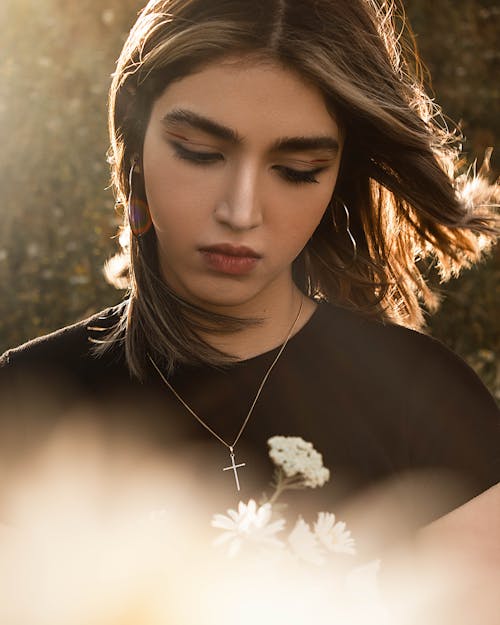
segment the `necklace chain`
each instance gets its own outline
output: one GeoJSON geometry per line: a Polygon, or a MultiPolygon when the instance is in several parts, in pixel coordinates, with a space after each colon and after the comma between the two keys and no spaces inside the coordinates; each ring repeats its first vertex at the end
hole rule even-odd
{"type": "Polygon", "coordinates": [[[178,400],[201,425],[229,449],[231,455],[243,432],[252,414],[256,404],[267,381],[271,372],[281,356],[286,346],[292,335],[294,329],[302,311],[303,303],[303,295],[301,297],[299,310],[282,345],[273,361],[263,377],[252,403],[236,437],[232,444],[228,443],[219,435],[204,421],[196,413],[178,393],[163,374],[149,353],[148,358],[158,373],[165,384],[171,391],[178,400]]]}
{"type": "Polygon", "coordinates": [[[240,491],[240,486],[237,469],[246,466],[246,463],[242,463],[236,464],[234,450],[252,414],[256,404],[267,381],[271,372],[278,361],[292,335],[296,324],[301,314],[303,305],[303,296],[301,295],[299,310],[289,330],[287,335],[276,356],[270,366],[267,370],[260,384],[253,401],[235,439],[232,444],[229,444],[202,419],[196,413],[177,392],[160,370],[149,353],[147,355],[150,361],[165,384],[177,399],[202,426],[225,446],[229,449],[231,464],[229,467],[225,467],[223,471],[233,470],[237,490],[240,491]]]}

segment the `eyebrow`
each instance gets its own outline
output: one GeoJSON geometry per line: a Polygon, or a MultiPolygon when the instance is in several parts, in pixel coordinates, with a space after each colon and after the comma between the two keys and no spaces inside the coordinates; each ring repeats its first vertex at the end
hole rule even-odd
{"type": "MultiPolygon", "coordinates": [[[[174,109],[166,114],[162,119],[162,123],[167,124],[185,124],[202,131],[215,137],[236,145],[241,145],[244,140],[236,131],[211,119],[189,110],[185,109],[174,109]]],[[[335,156],[339,150],[339,141],[330,135],[321,135],[319,136],[312,136],[282,137],[273,142],[270,148],[270,152],[313,151],[320,150],[332,152],[335,156]]]]}

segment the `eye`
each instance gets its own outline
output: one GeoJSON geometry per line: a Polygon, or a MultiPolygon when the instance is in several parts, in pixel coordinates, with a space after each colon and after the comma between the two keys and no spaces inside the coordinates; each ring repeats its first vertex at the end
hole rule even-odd
{"type": "Polygon", "coordinates": [[[198,164],[208,164],[220,161],[224,159],[222,154],[215,152],[202,152],[190,150],[186,148],[181,144],[173,141],[170,141],[177,157],[183,160],[186,160],[198,164]]]}
{"type": "MultiPolygon", "coordinates": [[[[176,141],[168,141],[174,149],[176,157],[200,165],[207,165],[224,160],[223,154],[216,152],[203,152],[191,150],[176,141]]],[[[319,183],[315,176],[325,170],[325,166],[305,171],[297,170],[283,166],[275,166],[274,169],[278,171],[281,177],[288,182],[295,184],[304,184],[319,183]]]]}
{"type": "Polygon", "coordinates": [[[275,166],[275,168],[286,181],[296,184],[311,183],[319,183],[315,176],[325,170],[327,168],[322,167],[311,170],[305,171],[296,170],[288,167],[280,166],[275,166]]]}

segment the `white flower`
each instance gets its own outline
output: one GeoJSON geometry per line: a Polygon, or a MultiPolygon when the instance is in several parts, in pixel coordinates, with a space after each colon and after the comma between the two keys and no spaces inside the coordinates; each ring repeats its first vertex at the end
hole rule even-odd
{"type": "Polygon", "coordinates": [[[299,517],[294,528],[288,537],[288,541],[293,554],[299,559],[311,564],[319,565],[323,564],[324,560],[318,541],[310,528],[309,524],[304,521],[302,517],[299,517]]]}
{"type": "Polygon", "coordinates": [[[356,553],[355,542],[351,536],[351,532],[347,530],[344,522],[335,522],[335,515],[331,513],[319,512],[317,521],[314,526],[314,532],[321,545],[329,552],[342,553],[353,555],[356,553]]]}
{"type": "Polygon", "coordinates": [[[235,556],[246,542],[257,546],[266,547],[282,547],[283,543],[274,536],[284,528],[285,520],[279,519],[271,523],[272,507],[268,502],[258,508],[255,500],[251,499],[247,504],[239,501],[238,511],[231,509],[227,510],[227,515],[215,514],[211,523],[213,527],[225,530],[225,532],[215,540],[214,544],[219,545],[228,543],[228,553],[230,557],[235,556]]]}
{"type": "Polygon", "coordinates": [[[302,476],[304,485],[313,488],[324,485],[329,480],[330,474],[329,470],[323,466],[323,459],[321,454],[314,449],[312,443],[305,441],[299,437],[274,436],[268,440],[268,445],[270,449],[269,454],[275,465],[281,468],[287,477],[302,476]]]}

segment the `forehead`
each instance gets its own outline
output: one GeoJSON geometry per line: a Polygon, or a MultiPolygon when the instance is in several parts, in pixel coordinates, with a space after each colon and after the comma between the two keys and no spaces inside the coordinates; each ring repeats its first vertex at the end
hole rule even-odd
{"type": "Polygon", "coordinates": [[[270,139],[280,136],[329,135],[339,138],[340,130],[338,122],[328,109],[323,95],[319,88],[304,79],[297,73],[276,63],[240,57],[231,57],[208,64],[198,71],[171,83],[153,104],[153,116],[163,116],[173,109],[184,108],[216,120],[236,130],[243,138],[261,135],[270,139]]]}

